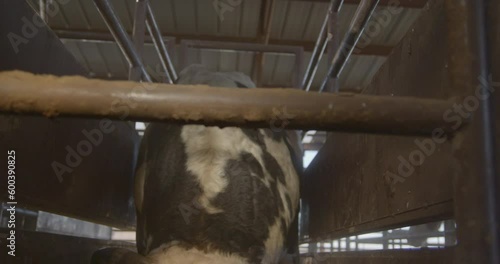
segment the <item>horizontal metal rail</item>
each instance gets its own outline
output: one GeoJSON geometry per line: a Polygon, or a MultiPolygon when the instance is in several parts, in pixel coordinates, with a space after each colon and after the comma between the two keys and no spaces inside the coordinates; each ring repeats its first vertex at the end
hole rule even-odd
{"type": "Polygon", "coordinates": [[[189,48],[211,49],[222,50],[246,51],[263,52],[273,52],[280,53],[297,54],[303,51],[303,47],[299,46],[277,45],[272,45],[256,43],[246,43],[230,42],[210,41],[188,40],[182,40],[181,43],[182,44],[189,48]]]}
{"type": "MultiPolygon", "coordinates": [[[[59,39],[63,39],[67,40],[88,42],[107,43],[115,43],[115,39],[114,39],[113,35],[107,32],[89,31],[68,30],[64,29],[53,29],[54,33],[57,35],[59,39]]],[[[167,47],[171,43],[176,41],[175,37],[162,36],[163,41],[167,42],[167,47]]],[[[152,44],[154,45],[153,41],[153,37],[148,34],[145,34],[144,39],[145,44],[152,44]]],[[[134,32],[127,32],[128,35],[132,35],[134,32]]]]}
{"type": "Polygon", "coordinates": [[[69,116],[151,121],[227,126],[256,127],[278,129],[305,129],[392,134],[430,135],[436,128],[441,128],[448,133],[454,132],[451,125],[443,120],[443,113],[452,108],[454,100],[421,99],[409,97],[354,95],[350,94],[321,94],[289,89],[243,89],[210,87],[203,85],[182,85],[139,83],[127,81],[107,81],[76,76],[62,77],[39,75],[18,71],[0,72],[0,113],[42,114],[48,117],[69,116]]]}

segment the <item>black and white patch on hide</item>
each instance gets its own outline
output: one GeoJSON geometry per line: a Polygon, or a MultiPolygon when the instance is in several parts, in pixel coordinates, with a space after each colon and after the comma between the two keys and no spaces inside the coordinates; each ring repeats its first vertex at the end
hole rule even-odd
{"type": "MultiPolygon", "coordinates": [[[[291,141],[290,132],[274,133],[268,129],[246,129],[231,127],[209,127],[201,125],[179,125],[152,123],[147,127],[141,146],[136,174],[137,240],[138,252],[153,263],[178,264],[218,264],[277,263],[285,250],[289,233],[297,233],[291,227],[297,215],[299,200],[299,172],[303,169],[296,161],[302,158],[294,151],[299,143],[291,141]]],[[[226,87],[255,87],[250,78],[240,73],[213,73],[198,65],[189,67],[180,73],[179,84],[203,84],[226,87]]]]}

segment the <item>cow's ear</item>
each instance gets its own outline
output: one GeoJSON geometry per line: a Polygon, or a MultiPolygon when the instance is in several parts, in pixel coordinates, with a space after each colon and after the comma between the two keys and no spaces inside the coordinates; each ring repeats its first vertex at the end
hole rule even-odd
{"type": "Polygon", "coordinates": [[[104,248],[93,253],[91,260],[91,264],[152,264],[152,262],[143,256],[130,250],[122,248],[104,248]]]}

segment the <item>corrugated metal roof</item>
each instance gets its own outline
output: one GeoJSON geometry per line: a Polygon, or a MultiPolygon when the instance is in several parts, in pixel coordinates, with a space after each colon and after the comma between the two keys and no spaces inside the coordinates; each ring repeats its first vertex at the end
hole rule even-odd
{"type": "MultiPolygon", "coordinates": [[[[219,16],[212,0],[150,0],[162,33],[256,38],[258,33],[259,17],[262,1],[243,1],[232,10],[223,13],[223,21],[219,16]]],[[[315,41],[327,11],[328,4],[323,2],[287,1],[277,0],[275,6],[270,35],[271,39],[315,41]]],[[[128,66],[116,44],[103,42],[87,42],[67,40],[65,45],[83,66],[89,71],[90,75],[103,78],[126,79],[128,74],[128,66]]],[[[417,9],[405,9],[398,14],[391,14],[386,7],[379,7],[375,13],[370,26],[365,33],[368,38],[362,38],[363,43],[394,46],[400,41],[421,11],[417,9]]],[[[60,12],[49,18],[49,24],[52,28],[97,31],[108,31],[105,24],[92,1],[84,0],[73,0],[61,6],[60,12]]],[[[228,71],[241,71],[250,75],[254,57],[252,52],[243,52],[189,49],[188,63],[202,63],[215,70],[228,71]]],[[[340,78],[341,87],[353,88],[365,86],[385,60],[386,57],[361,55],[354,55],[346,66],[340,78]]],[[[264,59],[263,86],[292,86],[294,77],[295,57],[287,54],[266,54],[264,59]]],[[[126,29],[131,31],[133,23],[134,0],[110,0],[126,29]]],[[[356,9],[356,5],[344,5],[339,16],[341,37],[346,31],[356,9]]],[[[154,70],[159,63],[154,46],[146,45],[144,51],[144,63],[154,70]]],[[[326,72],[327,61],[323,57],[312,87],[317,86],[326,72]]],[[[174,65],[179,68],[178,55],[180,51],[177,46],[173,51],[174,65]]],[[[304,52],[304,69],[310,57],[310,52],[304,52]]],[[[37,1],[30,0],[35,7],[37,1]]]]}

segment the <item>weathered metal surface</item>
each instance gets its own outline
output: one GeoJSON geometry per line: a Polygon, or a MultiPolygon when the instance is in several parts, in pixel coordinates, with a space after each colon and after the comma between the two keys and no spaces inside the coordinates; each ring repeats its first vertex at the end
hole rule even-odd
{"type": "MultiPolygon", "coordinates": [[[[115,241],[93,239],[69,236],[46,233],[16,230],[16,256],[12,257],[6,253],[7,248],[3,249],[0,259],[0,263],[38,263],[65,264],[71,263],[74,264],[88,264],[94,251],[106,247],[120,247],[135,251],[135,245],[131,243],[115,241]]],[[[0,244],[5,247],[10,230],[2,228],[0,228],[0,244]]]]}
{"type": "Polygon", "coordinates": [[[337,252],[333,254],[322,253],[302,258],[302,264],[314,264],[318,263],[325,264],[411,264],[434,263],[452,263],[453,255],[454,251],[452,247],[448,249],[440,249],[404,250],[373,251],[351,252],[337,252]]]}
{"type": "MultiPolygon", "coordinates": [[[[448,42],[454,44],[449,46],[449,66],[450,84],[454,89],[454,94],[462,97],[460,104],[465,106],[467,115],[473,116],[472,125],[458,134],[454,141],[456,148],[455,156],[460,163],[455,176],[455,215],[457,226],[458,248],[454,264],[476,263],[495,264],[500,263],[500,243],[499,222],[500,202],[498,198],[498,165],[496,158],[495,139],[495,121],[493,113],[494,99],[492,95],[499,86],[494,81],[500,77],[491,75],[489,59],[498,60],[490,56],[488,46],[493,47],[500,45],[500,42],[495,42],[495,32],[488,37],[487,28],[499,25],[491,24],[487,25],[485,0],[456,1],[446,0],[445,5],[447,13],[448,42]]],[[[493,18],[499,15],[494,13],[493,18]]]]}
{"type": "MultiPolygon", "coordinates": [[[[338,237],[391,227],[452,217],[453,184],[452,179],[456,162],[452,157],[451,144],[447,141],[442,143],[426,138],[366,135],[360,134],[331,133],[325,145],[305,173],[303,188],[304,218],[309,220],[302,227],[303,232],[309,229],[309,239],[315,241],[328,237],[338,237]],[[417,153],[422,153],[424,160],[422,166],[400,165],[410,163],[410,154],[417,161],[421,156],[417,153]],[[422,142],[430,142],[434,143],[434,148],[427,146],[422,147],[422,142]],[[399,166],[403,167],[402,174],[397,171],[399,166]]],[[[402,41],[394,50],[364,93],[397,96],[415,96],[423,98],[448,98],[453,88],[449,86],[446,70],[447,60],[447,43],[445,39],[446,31],[442,1],[432,1],[402,41]]],[[[442,119],[446,110],[437,115],[442,119]]]]}
{"type": "Polygon", "coordinates": [[[332,130],[397,134],[430,134],[436,128],[442,128],[442,131],[450,131],[452,127],[442,120],[442,113],[452,106],[453,100],[418,99],[411,97],[376,96],[345,94],[321,94],[289,89],[237,89],[192,85],[148,84],[123,81],[109,81],[72,77],[57,78],[53,76],[35,75],[23,72],[0,72],[0,111],[27,114],[42,114],[49,117],[59,116],[104,117],[118,119],[188,123],[225,126],[262,127],[297,129],[332,130]]]}
{"type": "MultiPolygon", "coordinates": [[[[100,128],[100,120],[62,118],[58,119],[50,119],[43,117],[0,115],[0,150],[5,156],[8,150],[15,149],[17,160],[16,197],[19,207],[24,207],[41,210],[124,228],[133,228],[135,211],[131,203],[133,169],[139,138],[135,131],[124,122],[113,122],[105,124],[115,128],[111,133],[104,133],[100,128]],[[76,149],[81,142],[89,142],[83,131],[93,131],[100,130],[103,134],[102,142],[98,146],[92,145],[92,153],[82,158],[81,162],[72,159],[78,166],[72,166],[66,162],[67,148],[76,149]],[[52,168],[53,161],[69,166],[72,171],[61,175],[61,183],[52,168]]],[[[76,61],[48,27],[44,24],[33,25],[34,30],[30,35],[25,34],[31,28],[30,24],[40,19],[26,1],[8,0],[0,0],[0,38],[7,39],[7,34],[14,34],[27,39],[17,46],[17,53],[9,41],[0,41],[1,61],[0,70],[11,70],[16,69],[40,73],[59,75],[83,75],[85,71],[76,61]]],[[[5,201],[7,197],[7,181],[1,180],[0,185],[0,200],[5,201]]],[[[0,170],[7,172],[7,162],[0,162],[0,170]]]]}

